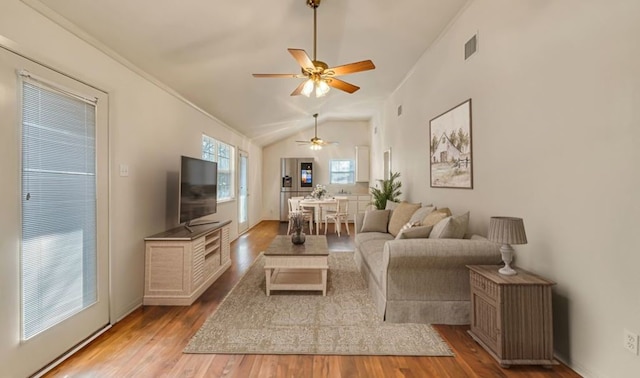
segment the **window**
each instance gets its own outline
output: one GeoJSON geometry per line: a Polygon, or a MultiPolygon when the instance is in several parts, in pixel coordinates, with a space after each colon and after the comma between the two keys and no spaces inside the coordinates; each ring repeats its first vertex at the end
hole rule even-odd
{"type": "Polygon", "coordinates": [[[330,184],[355,184],[355,160],[330,160],[330,184]]]}
{"type": "Polygon", "coordinates": [[[235,148],[232,146],[203,134],[202,145],[202,158],[206,160],[213,161],[218,163],[217,192],[217,199],[221,201],[234,199],[234,177],[235,169],[234,165],[235,159],[235,148]]]}

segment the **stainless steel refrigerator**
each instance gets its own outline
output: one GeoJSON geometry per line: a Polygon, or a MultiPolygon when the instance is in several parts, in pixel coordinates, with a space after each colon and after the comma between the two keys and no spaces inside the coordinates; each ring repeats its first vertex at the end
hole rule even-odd
{"type": "Polygon", "coordinates": [[[281,174],[280,183],[281,187],[280,202],[280,221],[288,221],[288,199],[292,197],[309,195],[314,186],[314,158],[281,158],[281,174]]]}

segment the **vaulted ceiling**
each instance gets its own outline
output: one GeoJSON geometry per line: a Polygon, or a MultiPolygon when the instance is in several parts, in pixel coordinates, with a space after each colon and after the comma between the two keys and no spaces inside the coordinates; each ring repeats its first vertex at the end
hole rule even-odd
{"type": "Polygon", "coordinates": [[[362,88],[351,95],[333,88],[326,97],[318,98],[289,95],[303,79],[268,79],[252,77],[251,73],[300,73],[300,68],[286,48],[304,49],[311,57],[313,53],[313,10],[306,5],[306,0],[226,0],[120,0],[98,1],[74,0],[25,0],[53,19],[62,17],[87,36],[173,89],[185,98],[261,145],[266,145],[313,125],[312,113],[320,113],[320,122],[328,120],[368,120],[382,106],[382,102],[396,89],[423,53],[464,6],[468,0],[323,0],[317,10],[318,33],[317,58],[333,66],[369,59],[374,62],[376,69],[340,77],[362,88]]]}

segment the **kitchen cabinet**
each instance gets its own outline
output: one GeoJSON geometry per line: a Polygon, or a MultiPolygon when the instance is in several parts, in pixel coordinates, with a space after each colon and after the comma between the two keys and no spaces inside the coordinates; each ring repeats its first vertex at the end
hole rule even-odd
{"type": "Polygon", "coordinates": [[[369,182],[370,160],[370,150],[369,146],[356,146],[355,175],[356,175],[355,182],[369,182]]]}
{"type": "Polygon", "coordinates": [[[349,202],[348,213],[348,223],[354,223],[356,213],[364,213],[372,201],[370,195],[349,195],[345,197],[347,197],[349,202]]]}

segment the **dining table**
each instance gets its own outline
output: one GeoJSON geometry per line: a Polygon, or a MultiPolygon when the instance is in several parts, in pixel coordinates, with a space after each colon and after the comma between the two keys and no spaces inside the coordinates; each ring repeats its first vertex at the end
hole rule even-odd
{"type": "Polygon", "coordinates": [[[316,235],[319,235],[320,226],[322,223],[322,214],[323,208],[330,207],[337,207],[337,200],[334,198],[325,198],[321,199],[311,198],[307,198],[300,200],[299,205],[304,208],[314,208],[314,216],[316,231],[316,235]]]}

